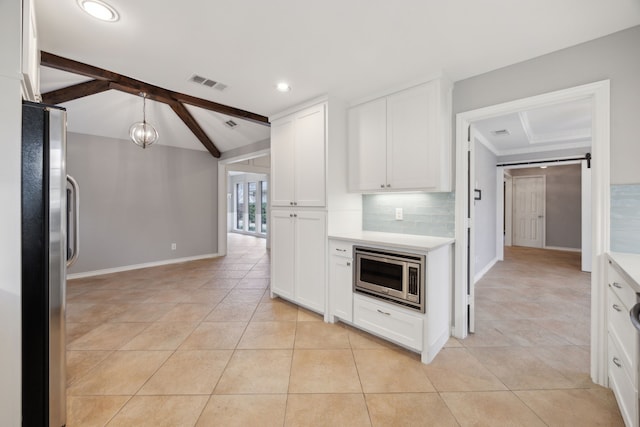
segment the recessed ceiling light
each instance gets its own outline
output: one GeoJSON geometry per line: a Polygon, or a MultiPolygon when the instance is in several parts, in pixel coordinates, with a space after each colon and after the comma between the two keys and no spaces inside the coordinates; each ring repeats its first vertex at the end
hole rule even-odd
{"type": "Polygon", "coordinates": [[[277,84],[276,89],[281,92],[287,92],[291,90],[291,87],[285,82],[281,82],[277,84]]]}
{"type": "Polygon", "coordinates": [[[87,13],[97,19],[108,22],[114,22],[119,19],[119,15],[117,11],[111,6],[104,2],[100,0],[77,0],[78,5],[87,13]]]}

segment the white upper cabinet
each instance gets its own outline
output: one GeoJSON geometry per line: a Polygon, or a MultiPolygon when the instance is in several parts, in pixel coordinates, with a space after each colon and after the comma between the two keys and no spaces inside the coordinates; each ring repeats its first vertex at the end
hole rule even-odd
{"type": "Polygon", "coordinates": [[[446,80],[438,79],[351,108],[348,113],[349,175],[349,190],[360,192],[421,190],[426,191],[451,191],[451,86],[446,80]]]}
{"type": "Polygon", "coordinates": [[[23,0],[23,14],[22,37],[22,94],[24,99],[32,101],[40,101],[39,76],[40,56],[37,33],[35,11],[33,0],[23,0]]]}
{"type": "Polygon", "coordinates": [[[324,207],[326,203],[325,164],[325,155],[326,131],[325,126],[326,104],[322,103],[291,115],[278,119],[272,123],[271,138],[272,178],[272,206],[324,207]]]}

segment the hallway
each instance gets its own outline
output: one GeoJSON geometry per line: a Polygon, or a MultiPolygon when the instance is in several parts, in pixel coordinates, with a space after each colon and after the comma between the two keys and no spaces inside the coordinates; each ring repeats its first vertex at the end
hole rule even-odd
{"type": "Polygon", "coordinates": [[[241,235],[229,235],[229,256],[70,281],[68,296],[68,426],[108,425],[113,426],[217,426],[330,426],[483,425],[491,426],[598,425],[623,425],[612,392],[592,384],[589,378],[589,276],[578,269],[579,254],[510,248],[505,262],[500,263],[477,284],[477,333],[463,341],[452,339],[430,365],[421,364],[417,355],[342,324],[324,324],[320,316],[283,301],[268,298],[269,260],[263,240],[241,235]]]}

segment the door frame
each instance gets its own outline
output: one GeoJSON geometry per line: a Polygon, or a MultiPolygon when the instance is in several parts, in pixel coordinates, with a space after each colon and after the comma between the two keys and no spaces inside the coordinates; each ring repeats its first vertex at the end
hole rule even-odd
{"type": "Polygon", "coordinates": [[[605,259],[610,247],[610,80],[604,80],[593,83],[530,97],[456,114],[456,146],[455,239],[455,276],[453,297],[454,307],[452,333],[455,338],[465,338],[468,333],[468,316],[467,309],[469,297],[467,293],[467,277],[468,263],[466,247],[467,241],[467,230],[471,225],[468,220],[467,213],[470,208],[467,197],[469,192],[468,179],[469,168],[467,162],[468,143],[467,138],[469,126],[475,121],[486,119],[524,110],[544,107],[558,103],[584,99],[592,99],[592,201],[591,205],[592,223],[591,231],[592,237],[591,314],[591,378],[595,383],[603,386],[607,384],[606,305],[606,297],[603,285],[606,281],[605,274],[605,259]]]}
{"type": "MultiPolygon", "coordinates": [[[[542,178],[542,192],[541,196],[542,204],[543,215],[541,223],[541,244],[540,249],[544,249],[546,246],[546,180],[546,175],[521,175],[517,176],[512,176],[512,182],[513,188],[515,191],[516,182],[518,179],[525,178],[542,178]]],[[[511,192],[514,199],[517,194],[516,191],[511,192]]],[[[515,239],[512,234],[512,242],[515,246],[515,239]]],[[[515,211],[512,216],[512,220],[515,220],[515,211]]],[[[500,260],[504,260],[503,256],[500,260]]],[[[513,234],[513,228],[512,231],[513,234]]]]}
{"type": "MultiPolygon", "coordinates": [[[[225,256],[227,253],[227,223],[228,201],[227,194],[229,170],[237,170],[252,173],[262,173],[267,175],[269,184],[269,190],[271,187],[271,179],[270,170],[241,165],[231,166],[231,164],[271,154],[270,153],[270,148],[265,149],[250,153],[222,159],[218,161],[218,193],[217,197],[218,201],[218,245],[217,256],[225,256]]],[[[270,237],[269,228],[267,228],[267,247],[269,247],[270,237]]],[[[270,205],[271,197],[269,194],[268,201],[268,212],[270,212],[270,205]]]]}

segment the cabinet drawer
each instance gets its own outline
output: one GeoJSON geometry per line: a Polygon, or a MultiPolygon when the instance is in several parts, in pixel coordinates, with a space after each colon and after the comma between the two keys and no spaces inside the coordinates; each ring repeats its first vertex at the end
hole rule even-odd
{"type": "Polygon", "coordinates": [[[618,356],[627,368],[632,381],[635,384],[637,377],[637,370],[638,336],[638,332],[632,324],[629,315],[629,310],[626,309],[615,293],[610,289],[608,293],[608,302],[607,306],[608,314],[608,326],[609,332],[619,348],[618,356]]]}
{"type": "Polygon", "coordinates": [[[330,240],[329,245],[329,254],[352,259],[353,253],[352,244],[347,242],[338,241],[330,240]]]}
{"type": "Polygon", "coordinates": [[[354,323],[358,326],[373,333],[418,351],[422,351],[423,347],[423,317],[421,316],[410,314],[383,302],[379,302],[359,295],[354,295],[354,323]]]}
{"type": "Polygon", "coordinates": [[[624,419],[626,426],[638,426],[638,396],[635,384],[629,376],[618,356],[620,354],[614,339],[610,334],[608,347],[609,351],[608,369],[609,373],[609,382],[618,403],[622,416],[624,419]]]}
{"type": "Polygon", "coordinates": [[[636,302],[636,293],[630,285],[622,276],[610,262],[609,264],[607,274],[608,286],[613,290],[620,300],[626,307],[627,311],[631,309],[636,302]]]}

